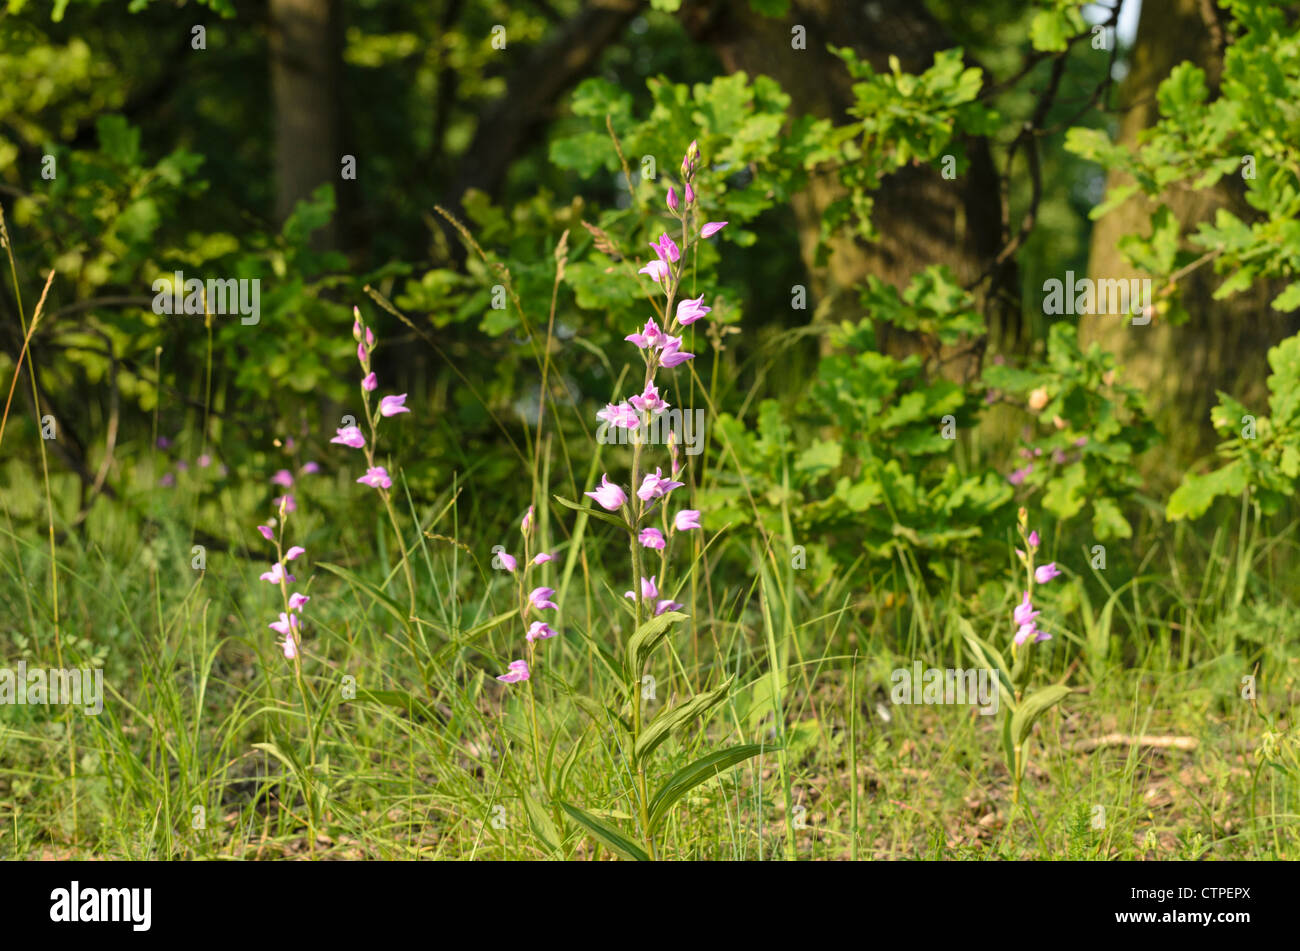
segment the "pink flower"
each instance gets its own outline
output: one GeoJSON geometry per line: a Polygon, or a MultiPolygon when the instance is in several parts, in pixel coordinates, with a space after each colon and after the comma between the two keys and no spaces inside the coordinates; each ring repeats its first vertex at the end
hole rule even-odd
{"type": "Polygon", "coordinates": [[[637,429],[640,421],[637,412],[626,402],[618,404],[609,403],[604,409],[597,412],[597,418],[604,421],[617,428],[624,428],[630,431],[637,429]]]}
{"type": "Polygon", "coordinates": [[[259,525],[257,528],[264,538],[269,541],[274,541],[274,535],[270,525],[259,525]]]}
{"type": "Polygon", "coordinates": [[[678,199],[675,191],[670,185],[670,188],[667,197],[667,205],[670,211],[675,213],[679,207],[678,199]]]}
{"type": "Polygon", "coordinates": [[[549,553],[543,552],[535,556],[532,560],[533,565],[539,566],[553,560],[553,555],[549,553]]]}
{"type": "Polygon", "coordinates": [[[654,613],[656,617],[667,611],[675,611],[683,607],[682,603],[677,602],[665,599],[656,602],[654,613]]]}
{"type": "Polygon", "coordinates": [[[272,483],[288,488],[293,486],[293,475],[287,470],[281,469],[271,479],[272,483]]]}
{"type": "Polygon", "coordinates": [[[290,611],[300,611],[307,602],[311,600],[310,596],[295,592],[290,595],[288,605],[290,611]]]}
{"type": "Polygon", "coordinates": [[[625,340],[634,343],[639,349],[655,349],[662,346],[667,339],[666,335],[662,332],[653,318],[648,320],[641,333],[636,333],[626,336],[625,340]]]}
{"type": "Polygon", "coordinates": [[[166,487],[172,487],[175,483],[175,478],[173,474],[169,472],[164,474],[159,480],[159,485],[166,487]]]}
{"type": "Polygon", "coordinates": [[[678,261],[680,254],[679,249],[665,231],[660,237],[657,242],[652,242],[651,246],[655,251],[660,261],[666,264],[678,261]]]}
{"type": "Polygon", "coordinates": [[[278,511],[282,506],[285,512],[291,512],[296,511],[296,502],[292,494],[288,494],[273,499],[273,504],[278,511]]]}
{"type": "Polygon", "coordinates": [[[284,581],[291,583],[295,582],[296,578],[286,573],[282,564],[276,561],[271,567],[269,571],[262,573],[259,577],[260,580],[264,580],[272,584],[277,585],[284,581]]]}
{"type": "Polygon", "coordinates": [[[282,645],[282,649],[284,656],[287,660],[294,660],[298,655],[298,644],[296,636],[291,634],[286,636],[282,645]]]}
{"type": "MultiPolygon", "coordinates": [[[[652,576],[648,579],[642,576],[641,581],[641,598],[647,601],[651,601],[658,598],[659,592],[656,585],[656,576],[652,576]]],[[[624,596],[630,599],[635,599],[635,595],[633,591],[627,591],[624,596]]]]}
{"type": "Polygon", "coordinates": [[[517,565],[517,560],[510,554],[503,552],[498,552],[497,557],[500,561],[502,566],[509,572],[513,573],[516,569],[517,565]]]}
{"type": "Polygon", "coordinates": [[[314,461],[309,461],[303,465],[300,471],[303,474],[316,474],[320,472],[320,465],[314,461]]]}
{"type": "Polygon", "coordinates": [[[663,412],[669,407],[668,402],[660,397],[656,386],[652,382],[646,388],[643,394],[631,397],[629,401],[636,410],[643,413],[648,413],[653,416],[663,412]]]}
{"type": "Polygon", "coordinates": [[[678,512],[675,517],[674,522],[674,530],[679,531],[686,531],[700,528],[699,518],[701,513],[697,510],[692,510],[686,509],[678,512]]]}
{"type": "Polygon", "coordinates": [[[299,621],[296,615],[288,614],[281,612],[279,615],[279,620],[268,625],[268,627],[285,636],[289,636],[291,632],[297,629],[299,621]]]}
{"type": "Polygon", "coordinates": [[[351,448],[358,449],[365,447],[365,440],[363,435],[357,426],[353,425],[337,429],[337,435],[330,442],[344,445],[351,448]]]}
{"type": "Polygon", "coordinates": [[[511,662],[508,666],[508,673],[499,676],[495,678],[502,682],[511,684],[529,680],[530,676],[530,672],[526,661],[521,659],[511,662]]]}
{"type": "Polygon", "coordinates": [[[700,237],[705,240],[715,234],[729,223],[724,221],[722,222],[708,222],[701,228],[700,237]]]}
{"type": "Polygon", "coordinates": [[[201,454],[196,461],[197,465],[201,468],[208,468],[211,464],[211,456],[207,454],[201,454]]]}
{"type": "Polygon", "coordinates": [[[548,599],[555,593],[554,589],[547,587],[537,587],[530,592],[528,599],[531,605],[538,610],[551,609],[557,609],[558,605],[548,599]]]}
{"type": "Polygon", "coordinates": [[[679,302],[676,313],[678,322],[684,325],[688,325],[698,320],[711,311],[711,308],[702,305],[704,296],[702,293],[698,299],[685,299],[679,302]]]}
{"type": "Polygon", "coordinates": [[[1062,574],[1054,562],[1043,565],[1037,568],[1035,572],[1035,581],[1039,584],[1045,584],[1062,574]]]}
{"type": "Polygon", "coordinates": [[[527,535],[529,534],[531,528],[534,511],[534,507],[530,505],[523,518],[521,521],[520,529],[522,534],[527,535]]]}
{"type": "Polygon", "coordinates": [[[596,490],[583,493],[590,497],[608,511],[616,511],[626,503],[628,497],[619,485],[609,482],[607,474],[603,474],[602,483],[596,490]]]}
{"type": "Polygon", "coordinates": [[[669,266],[660,260],[649,261],[645,266],[638,270],[638,273],[643,273],[648,275],[652,281],[658,283],[667,279],[669,275],[669,266]]]}
{"type": "Polygon", "coordinates": [[[1013,470],[1008,476],[1008,481],[1014,485],[1021,485],[1025,480],[1033,471],[1033,465],[1031,464],[1019,469],[1013,470]]]}
{"type": "Polygon", "coordinates": [[[293,546],[285,553],[284,560],[286,563],[305,553],[305,548],[298,546],[293,546]]]}
{"type": "Polygon", "coordinates": [[[660,364],[667,368],[675,367],[693,358],[694,354],[679,350],[681,342],[680,337],[670,337],[660,352],[660,364]]]}
{"type": "Polygon", "coordinates": [[[663,550],[666,546],[666,541],[661,531],[657,528],[649,527],[641,530],[638,537],[639,543],[644,547],[657,550],[663,550]]]}
{"type": "Polygon", "coordinates": [[[1022,626],[1026,624],[1032,624],[1034,620],[1040,612],[1034,610],[1030,598],[1029,592],[1024,592],[1023,599],[1021,603],[1017,605],[1013,612],[1013,621],[1018,626],[1022,626]]]}
{"type": "Polygon", "coordinates": [[[407,394],[401,394],[399,395],[391,395],[383,398],[380,405],[380,414],[385,417],[389,417],[411,411],[404,406],[407,394]]]}
{"type": "Polygon", "coordinates": [[[547,639],[556,636],[557,632],[541,621],[535,621],[530,626],[525,638],[530,642],[539,639],[547,639]]]}
{"type": "Polygon", "coordinates": [[[1028,539],[1028,544],[1033,548],[1037,548],[1040,543],[1040,537],[1036,530],[1030,532],[1028,539]]]}
{"type": "Polygon", "coordinates": [[[377,375],[372,371],[364,377],[361,383],[362,389],[368,392],[373,392],[377,387],[377,375]]]}
{"type": "Polygon", "coordinates": [[[654,498],[662,497],[674,489],[683,486],[684,483],[663,478],[661,468],[657,467],[655,473],[646,475],[641,486],[637,491],[638,497],[647,502],[654,498]]]}
{"type": "Polygon", "coordinates": [[[390,478],[384,467],[370,467],[365,475],[355,480],[358,483],[370,486],[376,488],[382,488],[386,489],[391,487],[392,483],[390,478]]]}

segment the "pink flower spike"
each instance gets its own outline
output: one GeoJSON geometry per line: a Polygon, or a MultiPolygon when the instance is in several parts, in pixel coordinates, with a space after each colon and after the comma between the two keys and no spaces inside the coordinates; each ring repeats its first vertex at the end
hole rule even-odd
{"type": "Polygon", "coordinates": [[[268,541],[274,541],[274,535],[270,525],[260,525],[256,527],[261,535],[268,541]]]}
{"type": "Polygon", "coordinates": [[[298,546],[293,546],[285,553],[284,560],[286,563],[305,553],[305,548],[298,546]]]}
{"type": "Polygon", "coordinates": [[[358,483],[370,486],[374,488],[382,488],[386,489],[391,487],[392,483],[390,478],[384,467],[370,467],[365,475],[355,480],[358,483]]]}
{"type": "Polygon", "coordinates": [[[540,621],[535,621],[530,626],[525,638],[530,642],[540,639],[546,639],[557,636],[557,632],[544,622],[540,621]]]}
{"type": "Polygon", "coordinates": [[[377,375],[372,371],[364,377],[361,383],[362,389],[368,392],[373,392],[377,387],[377,375]]]}
{"type": "Polygon", "coordinates": [[[663,550],[666,546],[666,541],[661,531],[657,528],[649,527],[641,530],[638,537],[639,543],[644,547],[657,550],[663,550]]]}
{"type": "Polygon", "coordinates": [[[594,491],[584,492],[584,495],[592,498],[599,504],[608,511],[615,511],[622,507],[627,501],[626,494],[619,485],[609,482],[607,474],[603,474],[601,485],[594,491]]]}
{"type": "Polygon", "coordinates": [[[387,396],[382,399],[380,407],[380,412],[382,416],[389,417],[403,413],[411,412],[403,405],[408,395],[404,394],[387,396]]]}
{"type": "Polygon", "coordinates": [[[1038,567],[1035,572],[1035,581],[1041,585],[1047,583],[1062,574],[1054,562],[1038,567]]]}
{"type": "Polygon", "coordinates": [[[517,567],[517,561],[514,556],[504,552],[498,552],[497,557],[500,561],[502,566],[509,572],[514,573],[517,567]]]}
{"type": "Polygon", "coordinates": [[[678,512],[675,517],[674,522],[674,531],[686,531],[694,529],[699,529],[701,527],[699,522],[700,512],[696,510],[685,509],[678,512]]]}
{"type": "Polygon", "coordinates": [[[311,600],[310,596],[295,592],[290,595],[288,605],[290,611],[300,611],[305,604],[311,600]]]}
{"type": "Polygon", "coordinates": [[[707,223],[701,228],[700,237],[705,240],[715,234],[729,223],[724,221],[722,222],[711,222],[707,223]]]}
{"type": "Polygon", "coordinates": [[[652,281],[659,283],[662,281],[666,281],[669,276],[669,266],[660,260],[649,261],[645,266],[638,270],[638,273],[643,273],[648,275],[652,281]]]}
{"type": "Polygon", "coordinates": [[[711,311],[712,308],[701,305],[705,295],[701,294],[698,299],[684,299],[679,302],[676,313],[678,322],[683,325],[688,325],[698,320],[711,311]]]}
{"type": "Polygon", "coordinates": [[[539,610],[550,609],[556,609],[559,607],[555,603],[549,600],[555,592],[554,589],[547,587],[537,587],[530,592],[528,599],[531,605],[539,610]]]}
{"type": "Polygon", "coordinates": [[[365,447],[365,440],[363,435],[357,426],[353,425],[337,429],[337,436],[333,438],[329,442],[344,445],[350,448],[359,449],[365,447]]]}
{"type": "Polygon", "coordinates": [[[551,561],[555,558],[551,553],[543,552],[535,556],[532,560],[532,565],[539,566],[551,561]]]}
{"type": "Polygon", "coordinates": [[[521,659],[511,662],[508,666],[508,673],[497,676],[497,680],[506,683],[511,684],[529,680],[530,676],[530,671],[526,661],[521,659]]]}
{"type": "Polygon", "coordinates": [[[658,616],[668,611],[676,611],[685,605],[674,601],[665,599],[657,602],[655,606],[654,615],[658,616]]]}
{"type": "Polygon", "coordinates": [[[288,488],[293,486],[293,475],[287,470],[281,469],[271,479],[272,483],[288,488]]]}

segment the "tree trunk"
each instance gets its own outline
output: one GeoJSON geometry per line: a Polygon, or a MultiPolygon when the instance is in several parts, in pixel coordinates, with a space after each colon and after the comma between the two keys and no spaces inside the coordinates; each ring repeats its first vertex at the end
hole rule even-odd
{"type": "MultiPolygon", "coordinates": [[[[1175,458],[1184,460],[1209,450],[1216,440],[1208,418],[1220,389],[1266,412],[1267,348],[1296,330],[1296,322],[1271,309],[1268,303],[1281,289],[1264,281],[1226,300],[1216,301],[1211,296],[1222,280],[1207,264],[1179,282],[1179,295],[1190,319],[1176,328],[1157,316],[1146,326],[1129,326],[1114,318],[1081,318],[1080,343],[1099,342],[1125,365],[1125,377],[1145,390],[1158,426],[1175,458]]],[[[1130,73],[1121,86],[1118,141],[1133,148],[1140,134],[1157,122],[1156,88],[1178,63],[1189,60],[1204,69],[1213,97],[1222,71],[1221,30],[1210,5],[1197,0],[1144,0],[1130,73]]],[[[1093,230],[1089,269],[1094,279],[1125,279],[1144,276],[1125,261],[1118,247],[1120,237],[1131,233],[1148,234],[1156,204],[1137,194],[1099,220],[1093,230]]],[[[1242,179],[1229,175],[1215,187],[1198,191],[1174,188],[1161,197],[1188,232],[1224,207],[1249,222],[1256,215],[1245,202],[1242,179]]],[[[1130,182],[1130,177],[1112,172],[1107,181],[1108,190],[1130,182]]]]}
{"type": "MultiPolygon", "coordinates": [[[[285,221],[298,201],[309,197],[314,189],[324,183],[333,184],[336,196],[341,196],[340,97],[342,38],[338,0],[271,0],[271,73],[275,123],[276,211],[279,222],[285,221]]],[[[337,217],[314,235],[313,246],[318,249],[337,248],[340,231],[337,217]]]]}

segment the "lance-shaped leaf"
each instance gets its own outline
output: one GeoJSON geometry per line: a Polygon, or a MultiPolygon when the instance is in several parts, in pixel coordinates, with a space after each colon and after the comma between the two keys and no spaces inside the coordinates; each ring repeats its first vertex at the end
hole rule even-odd
{"type": "Polygon", "coordinates": [[[715,751],[687,765],[672,775],[654,796],[649,807],[649,819],[651,830],[656,830],[676,802],[692,789],[735,765],[761,753],[775,751],[780,747],[767,747],[757,744],[743,744],[715,751]]]}
{"type": "MultiPolygon", "coordinates": [[[[1043,687],[1024,697],[1011,719],[1010,732],[1016,751],[1020,750],[1034,723],[1040,716],[1071,693],[1071,688],[1060,684],[1054,684],[1043,687]]],[[[1023,772],[1024,761],[1023,756],[1020,760],[1023,772]]]]}
{"type": "Polygon", "coordinates": [[[689,722],[705,712],[725,698],[731,682],[731,678],[714,689],[698,695],[678,706],[660,713],[642,733],[635,743],[633,752],[634,760],[638,763],[642,762],[663,742],[670,736],[673,730],[689,722]]]}
{"type": "Polygon", "coordinates": [[[996,670],[1002,702],[1008,709],[1015,710],[1014,688],[1008,675],[1009,668],[1002,654],[994,647],[977,636],[969,622],[965,618],[957,617],[958,627],[979,664],[989,669],[996,670]]]}
{"type": "Polygon", "coordinates": [[[672,624],[684,619],[688,616],[679,612],[668,611],[645,622],[636,630],[628,641],[626,658],[628,681],[638,681],[645,661],[656,646],[663,640],[672,624]]]}
{"type": "Polygon", "coordinates": [[[610,823],[594,816],[570,804],[561,801],[559,805],[573,820],[583,826],[600,842],[623,858],[639,861],[649,861],[648,854],[624,835],[610,823]]]}

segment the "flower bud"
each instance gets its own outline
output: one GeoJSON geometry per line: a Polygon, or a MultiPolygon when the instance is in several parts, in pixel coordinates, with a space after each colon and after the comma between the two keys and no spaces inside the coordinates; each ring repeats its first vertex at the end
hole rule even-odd
{"type": "Polygon", "coordinates": [[[667,197],[667,205],[670,211],[676,213],[679,207],[678,199],[674,189],[671,185],[667,197]]]}
{"type": "Polygon", "coordinates": [[[693,205],[696,199],[695,193],[690,183],[689,182],[685,184],[685,201],[688,206],[693,205]]]}

